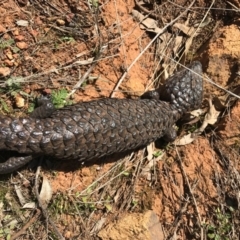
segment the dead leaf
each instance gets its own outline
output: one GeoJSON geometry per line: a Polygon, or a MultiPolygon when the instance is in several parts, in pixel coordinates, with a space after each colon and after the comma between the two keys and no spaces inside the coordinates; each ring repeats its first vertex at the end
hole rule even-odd
{"type": "Polygon", "coordinates": [[[35,209],[36,207],[36,203],[34,202],[31,202],[24,204],[22,208],[23,209],[35,209]]]}
{"type": "Polygon", "coordinates": [[[158,27],[157,23],[154,19],[147,17],[146,17],[142,14],[136,10],[132,10],[132,13],[135,19],[140,22],[140,28],[150,32],[153,32],[157,34],[158,33],[162,31],[162,29],[158,27]]]}
{"type": "Polygon", "coordinates": [[[154,150],[153,152],[154,147],[154,143],[150,143],[146,148],[147,148],[147,154],[148,152],[147,157],[148,161],[149,161],[153,158],[153,154],[154,150]]]}
{"type": "Polygon", "coordinates": [[[27,27],[29,24],[29,22],[25,20],[19,20],[15,22],[17,23],[16,24],[19,26],[27,27]]]}
{"type": "Polygon", "coordinates": [[[193,133],[188,134],[184,136],[180,139],[178,139],[175,141],[175,145],[179,146],[188,144],[194,141],[197,137],[199,135],[204,131],[208,124],[212,125],[216,123],[217,120],[220,113],[221,112],[217,111],[212,103],[212,99],[209,99],[209,110],[207,114],[206,114],[203,122],[200,128],[195,130],[193,133]]]}
{"type": "Polygon", "coordinates": [[[21,188],[19,185],[15,184],[14,186],[16,194],[17,194],[19,201],[22,206],[26,203],[26,199],[24,197],[22,193],[21,188]]]}
{"type": "Polygon", "coordinates": [[[193,27],[188,27],[187,25],[180,23],[175,23],[173,26],[177,28],[187,35],[188,36],[192,36],[192,34],[197,30],[193,27]]]}
{"type": "Polygon", "coordinates": [[[183,136],[182,138],[178,139],[174,142],[175,144],[175,145],[179,146],[183,146],[189,144],[195,140],[200,133],[198,134],[189,133],[189,134],[183,136]]]}
{"type": "Polygon", "coordinates": [[[48,207],[47,206],[50,201],[52,197],[52,189],[50,183],[46,177],[44,175],[42,185],[39,197],[40,197],[40,199],[44,207],[48,207]]]}
{"type": "Polygon", "coordinates": [[[204,121],[208,121],[206,122],[211,125],[215,124],[217,120],[220,113],[221,112],[217,111],[212,103],[212,99],[209,99],[209,111],[205,116],[205,117],[204,121]]]}
{"type": "Polygon", "coordinates": [[[174,55],[179,57],[178,51],[179,49],[182,45],[183,37],[181,36],[177,36],[176,38],[175,36],[175,41],[174,45],[175,45],[173,49],[173,51],[174,55]]]}
{"type": "Polygon", "coordinates": [[[107,219],[108,218],[100,217],[102,218],[98,221],[97,222],[91,231],[92,234],[98,232],[101,228],[102,230],[102,228],[105,223],[107,219]]]}
{"type": "Polygon", "coordinates": [[[94,59],[95,58],[89,58],[86,60],[79,60],[75,62],[74,63],[74,64],[81,65],[87,65],[92,63],[94,59]]]}

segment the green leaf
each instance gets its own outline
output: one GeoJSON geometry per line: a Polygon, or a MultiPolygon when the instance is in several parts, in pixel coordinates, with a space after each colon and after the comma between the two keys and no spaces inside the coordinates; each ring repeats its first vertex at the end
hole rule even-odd
{"type": "Polygon", "coordinates": [[[2,107],[5,112],[9,113],[10,112],[8,107],[5,101],[1,99],[0,98],[0,102],[2,107]]]}
{"type": "Polygon", "coordinates": [[[211,233],[207,234],[208,238],[213,239],[214,239],[216,235],[214,234],[216,233],[211,233]]]}
{"type": "Polygon", "coordinates": [[[129,172],[125,171],[124,172],[123,170],[122,175],[127,176],[131,175],[130,174],[129,172]]]}
{"type": "Polygon", "coordinates": [[[83,198],[82,196],[82,201],[83,203],[87,203],[88,201],[88,196],[84,196],[83,198]]]}
{"type": "Polygon", "coordinates": [[[153,153],[154,158],[155,157],[158,157],[162,155],[162,151],[157,151],[153,153]]]}
{"type": "Polygon", "coordinates": [[[108,204],[110,203],[106,203],[104,204],[107,210],[110,211],[112,210],[112,205],[108,204]]]}

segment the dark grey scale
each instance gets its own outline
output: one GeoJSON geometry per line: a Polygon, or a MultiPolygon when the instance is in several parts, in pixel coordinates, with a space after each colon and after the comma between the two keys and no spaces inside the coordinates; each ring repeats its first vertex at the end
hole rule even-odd
{"type": "Polygon", "coordinates": [[[38,130],[42,131],[44,128],[43,124],[40,119],[34,119],[28,118],[30,119],[24,118],[20,118],[19,121],[20,119],[19,123],[20,121],[22,125],[23,123],[23,127],[28,133],[29,131],[29,133],[33,131],[36,127],[40,129],[38,130]],[[39,123],[39,127],[38,125],[39,123]]]}
{"type": "Polygon", "coordinates": [[[114,120],[111,118],[112,117],[107,114],[102,118],[101,119],[101,123],[102,123],[104,127],[108,127],[108,124],[112,121],[114,120]]]}
{"type": "MultiPolygon", "coordinates": [[[[17,136],[20,140],[27,141],[29,138],[30,137],[28,132],[25,130],[24,131],[20,131],[16,133],[17,136]]],[[[40,140],[39,136],[38,139],[36,136],[36,139],[40,140]]],[[[41,135],[42,137],[42,132],[41,135]]],[[[31,134],[32,136],[32,133],[31,134]]]]}
{"type": "Polygon", "coordinates": [[[107,139],[109,134],[109,129],[104,128],[102,131],[102,144],[104,144],[109,140],[107,139]]]}
{"type": "MultiPolygon", "coordinates": [[[[87,140],[85,139],[84,143],[85,141],[85,143],[81,145],[80,151],[81,149],[80,154],[79,156],[81,157],[84,156],[84,153],[87,152],[88,148],[87,144],[87,140]]],[[[75,146],[76,148],[76,145],[75,146]]]]}
{"type": "Polygon", "coordinates": [[[99,100],[98,102],[97,100],[97,105],[99,105],[102,109],[105,105],[106,103],[107,105],[107,100],[105,104],[103,101],[99,100]]]}
{"type": "Polygon", "coordinates": [[[121,116],[126,118],[127,117],[129,116],[129,111],[125,111],[127,110],[122,106],[119,106],[118,111],[121,116]]]}
{"type": "Polygon", "coordinates": [[[103,118],[101,117],[105,116],[106,112],[99,108],[97,108],[95,112],[98,117],[103,118]]]}
{"type": "Polygon", "coordinates": [[[127,131],[124,125],[121,125],[123,126],[119,128],[118,131],[118,136],[121,138],[123,138],[125,135],[126,137],[127,131]]]}
{"type": "Polygon", "coordinates": [[[44,130],[45,129],[49,129],[51,131],[53,123],[52,122],[50,118],[45,118],[47,119],[43,119],[44,130]]]}
{"type": "MultiPolygon", "coordinates": [[[[80,104],[76,104],[74,107],[74,112],[79,112],[80,113],[84,111],[86,111],[85,106],[84,106],[80,104]]],[[[70,105],[69,108],[71,107],[70,105]]]]}
{"type": "Polygon", "coordinates": [[[39,145],[39,140],[34,138],[30,138],[28,141],[28,145],[27,143],[29,149],[31,149],[31,152],[36,153],[40,153],[42,151],[39,145]]]}
{"type": "Polygon", "coordinates": [[[142,122],[139,121],[136,125],[135,123],[135,127],[139,133],[140,133],[143,127],[142,122]]]}
{"type": "Polygon", "coordinates": [[[136,117],[132,115],[129,115],[128,118],[128,120],[131,126],[133,126],[136,120],[136,117]]]}
{"type": "Polygon", "coordinates": [[[109,109],[108,108],[107,113],[110,117],[114,119],[118,119],[120,117],[120,113],[114,109],[112,110],[113,109],[109,109]]]}
{"type": "Polygon", "coordinates": [[[95,134],[100,134],[103,129],[104,129],[102,125],[100,124],[98,123],[100,122],[92,121],[91,124],[93,128],[93,133],[95,137],[97,135],[95,134]]]}
{"type": "Polygon", "coordinates": [[[132,118],[131,118],[129,119],[128,119],[127,123],[125,127],[126,127],[128,132],[132,132],[133,127],[134,129],[135,124],[136,123],[134,123],[132,118]]]}
{"type": "Polygon", "coordinates": [[[0,127],[3,126],[10,125],[12,121],[12,118],[5,116],[0,116],[0,127]]]}
{"type": "Polygon", "coordinates": [[[51,138],[49,137],[43,137],[40,143],[40,147],[42,151],[46,154],[47,154],[51,155],[53,152],[53,146],[51,142],[51,138]]]}
{"type": "Polygon", "coordinates": [[[116,127],[116,123],[114,119],[110,120],[108,123],[110,128],[112,128],[112,129],[116,127]]]}
{"type": "Polygon", "coordinates": [[[122,105],[125,109],[129,109],[130,106],[128,102],[127,101],[123,101],[122,105]]]}
{"type": "Polygon", "coordinates": [[[82,111],[81,116],[81,117],[87,121],[90,121],[88,120],[92,117],[91,116],[90,112],[86,111],[82,111]]]}
{"type": "Polygon", "coordinates": [[[51,137],[53,133],[53,131],[49,129],[47,129],[43,131],[43,139],[46,138],[51,138],[51,137]]]}
{"type": "Polygon", "coordinates": [[[102,135],[100,131],[98,132],[94,132],[94,136],[95,140],[94,138],[94,143],[97,147],[98,146],[101,144],[102,139],[102,135]]]}
{"type": "Polygon", "coordinates": [[[65,127],[65,125],[60,121],[54,124],[52,130],[53,128],[53,131],[57,132],[55,133],[60,133],[60,135],[65,127]]]}
{"type": "Polygon", "coordinates": [[[30,133],[36,131],[40,131],[41,133],[44,129],[44,126],[41,120],[40,122],[39,119],[36,119],[35,124],[31,126],[26,123],[25,125],[24,123],[24,127],[25,131],[29,132],[30,133]]]}
{"type": "Polygon", "coordinates": [[[137,128],[136,130],[135,126],[132,128],[133,132],[132,130],[132,135],[134,139],[137,139],[138,133],[137,132],[137,128]]]}
{"type": "Polygon", "coordinates": [[[73,120],[77,123],[82,117],[80,113],[81,112],[77,112],[73,111],[72,114],[72,120],[73,120]]]}
{"type": "Polygon", "coordinates": [[[81,151],[81,150],[78,145],[78,147],[77,148],[76,143],[73,147],[71,155],[69,158],[70,159],[78,159],[79,161],[80,157],[79,159],[79,155],[81,151]]]}
{"type": "Polygon", "coordinates": [[[94,113],[89,120],[91,122],[93,123],[91,124],[95,124],[93,125],[101,123],[101,117],[99,116],[95,113],[94,113]]]}
{"type": "Polygon", "coordinates": [[[71,144],[73,145],[65,146],[64,151],[64,158],[68,158],[74,155],[75,149],[75,144],[71,144]]]}
{"type": "Polygon", "coordinates": [[[14,149],[18,152],[21,153],[25,153],[27,149],[26,142],[22,140],[19,140],[16,142],[15,143],[14,149]]]}
{"type": "Polygon", "coordinates": [[[51,137],[50,140],[52,144],[53,147],[58,148],[56,147],[61,147],[61,146],[63,143],[63,138],[64,138],[63,134],[59,134],[61,133],[54,132],[51,137]]]}
{"type": "Polygon", "coordinates": [[[77,127],[72,130],[74,131],[72,131],[75,136],[76,142],[77,142],[81,141],[84,131],[82,128],[78,127],[78,124],[77,127]]]}
{"type": "Polygon", "coordinates": [[[99,152],[101,153],[101,157],[102,156],[106,155],[103,153],[107,152],[108,149],[107,144],[103,144],[105,145],[102,145],[100,151],[99,152]]]}
{"type": "Polygon", "coordinates": [[[90,113],[94,113],[95,110],[93,105],[91,106],[92,105],[88,106],[86,110],[90,113]]]}
{"type": "Polygon", "coordinates": [[[23,127],[23,124],[20,123],[19,125],[19,121],[15,119],[16,120],[13,120],[10,124],[11,131],[15,132],[16,133],[20,131],[22,131],[23,127]]]}
{"type": "Polygon", "coordinates": [[[66,130],[71,131],[69,132],[74,132],[77,127],[75,122],[73,121],[69,121],[69,123],[64,125],[66,125],[66,130]]]}
{"type": "Polygon", "coordinates": [[[59,148],[57,152],[53,151],[55,152],[54,157],[55,158],[63,158],[64,154],[64,148],[59,148]]]}
{"type": "Polygon", "coordinates": [[[10,148],[16,150],[17,148],[16,149],[16,144],[19,140],[19,139],[16,133],[12,133],[10,132],[6,135],[5,140],[5,145],[10,148]]]}
{"type": "Polygon", "coordinates": [[[126,126],[128,122],[127,118],[126,118],[122,116],[120,116],[120,120],[121,126],[125,127],[126,126]]]}
{"type": "Polygon", "coordinates": [[[83,130],[83,134],[88,134],[86,133],[92,132],[92,127],[90,123],[89,125],[89,122],[84,119],[82,119],[77,122],[78,127],[82,128],[83,130]]]}
{"type": "Polygon", "coordinates": [[[61,122],[66,125],[67,125],[71,122],[72,122],[72,116],[71,115],[70,113],[68,117],[67,115],[66,117],[66,114],[63,114],[65,115],[61,117],[61,122]],[[70,116],[71,116],[71,117],[69,117],[70,116]]]}

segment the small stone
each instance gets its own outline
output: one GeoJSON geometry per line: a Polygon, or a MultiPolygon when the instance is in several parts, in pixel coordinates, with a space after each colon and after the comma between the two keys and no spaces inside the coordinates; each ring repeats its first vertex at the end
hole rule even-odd
{"type": "Polygon", "coordinates": [[[55,22],[57,22],[57,24],[61,26],[65,25],[65,21],[61,19],[59,19],[55,22]]]}
{"type": "Polygon", "coordinates": [[[16,96],[15,98],[16,102],[16,105],[19,109],[20,108],[24,107],[25,102],[24,98],[23,98],[20,96],[16,96]]]}
{"type": "Polygon", "coordinates": [[[19,36],[15,36],[15,40],[17,41],[21,41],[24,40],[24,36],[22,35],[17,35],[19,36]]]}
{"type": "Polygon", "coordinates": [[[38,35],[38,31],[34,30],[31,30],[30,33],[34,36],[32,37],[36,37],[38,35]]]}
{"type": "Polygon", "coordinates": [[[0,76],[4,76],[4,77],[10,74],[11,71],[9,67],[0,67],[0,76]]]}
{"type": "Polygon", "coordinates": [[[9,60],[12,60],[13,58],[13,56],[11,52],[7,52],[6,55],[9,60]]]}
{"type": "Polygon", "coordinates": [[[12,67],[14,64],[14,60],[10,60],[6,59],[7,60],[4,60],[5,65],[9,67],[12,67]]]}
{"type": "Polygon", "coordinates": [[[0,26],[0,33],[6,32],[6,28],[1,25],[0,26]]]}
{"type": "Polygon", "coordinates": [[[49,32],[51,28],[44,28],[44,32],[47,33],[49,32]]]}
{"type": "Polygon", "coordinates": [[[33,60],[33,57],[27,55],[27,56],[24,57],[25,62],[26,61],[31,60],[33,60]]]}
{"type": "Polygon", "coordinates": [[[119,234],[121,231],[121,239],[128,240],[133,240],[131,239],[138,240],[158,240],[164,239],[163,230],[160,222],[157,215],[152,211],[148,211],[144,213],[133,213],[126,216],[120,219],[116,222],[111,223],[103,229],[98,233],[98,237],[105,240],[119,240],[119,234]]]}
{"type": "Polygon", "coordinates": [[[20,35],[19,34],[19,30],[17,28],[14,32],[13,30],[13,35],[16,36],[20,35]]]}
{"type": "Polygon", "coordinates": [[[42,25],[43,23],[43,22],[39,16],[37,16],[35,20],[36,25],[42,25]]]}
{"type": "Polygon", "coordinates": [[[16,44],[19,49],[24,49],[28,48],[28,46],[26,42],[17,42],[16,44]]]}
{"type": "Polygon", "coordinates": [[[20,20],[16,21],[16,23],[18,26],[27,27],[29,24],[29,22],[25,20],[20,20]]]}

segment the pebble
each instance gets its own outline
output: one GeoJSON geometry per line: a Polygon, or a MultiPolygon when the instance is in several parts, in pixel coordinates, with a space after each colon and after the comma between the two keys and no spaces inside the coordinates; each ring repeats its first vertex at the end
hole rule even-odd
{"type": "Polygon", "coordinates": [[[3,76],[4,77],[10,74],[11,71],[9,67],[0,67],[0,76],[3,76]]]}
{"type": "Polygon", "coordinates": [[[28,48],[28,46],[26,42],[17,42],[16,44],[19,49],[24,49],[28,48]]]}

